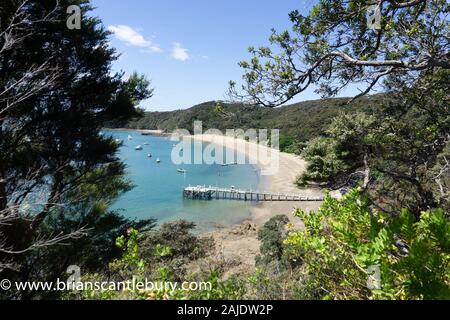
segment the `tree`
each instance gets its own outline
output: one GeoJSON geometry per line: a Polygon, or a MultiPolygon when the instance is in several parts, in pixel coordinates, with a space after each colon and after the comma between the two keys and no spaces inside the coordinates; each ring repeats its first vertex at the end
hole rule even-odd
{"type": "Polygon", "coordinates": [[[285,227],[289,222],[289,218],[284,215],[277,215],[264,224],[264,225],[258,232],[258,238],[261,242],[260,251],[260,255],[256,256],[256,261],[257,265],[267,265],[275,261],[277,269],[280,269],[280,262],[282,269],[283,239],[286,233],[285,227]]]}
{"type": "MultiPolygon", "coordinates": [[[[3,145],[0,164],[0,221],[3,226],[15,221],[18,216],[17,210],[8,204],[7,190],[8,186],[6,177],[8,169],[6,159],[11,148],[8,141],[10,137],[6,126],[12,127],[19,124],[8,122],[8,115],[19,110],[19,105],[37,94],[44,91],[54,85],[57,78],[59,69],[55,66],[50,65],[50,60],[55,55],[50,55],[45,60],[24,64],[17,59],[17,53],[23,50],[23,43],[34,34],[33,30],[39,28],[42,24],[56,22],[56,14],[57,6],[50,10],[39,15],[30,16],[28,9],[34,5],[28,1],[6,1],[0,4],[0,75],[0,137],[3,145]]],[[[44,247],[48,244],[53,244],[67,239],[67,235],[50,239],[38,241],[28,248],[23,250],[32,249],[38,247],[44,247]]],[[[6,248],[5,238],[1,237],[0,242],[1,251],[5,253],[15,253],[10,248],[6,248]]],[[[10,261],[2,259],[0,263],[0,271],[14,266],[10,261]]],[[[85,233],[81,230],[69,236],[78,237],[85,233]]],[[[29,171],[30,176],[35,172],[29,171]]]]}
{"type": "Polygon", "coordinates": [[[326,137],[319,137],[308,142],[302,153],[304,159],[308,161],[307,171],[299,177],[297,183],[304,186],[309,180],[322,182],[334,188],[347,185],[352,181],[356,181],[360,178],[364,179],[363,187],[367,187],[370,178],[369,163],[369,156],[372,152],[371,145],[374,136],[380,128],[380,123],[376,117],[359,112],[352,114],[343,113],[334,119],[325,133],[326,137]]]}
{"type": "MultiPolygon", "coordinates": [[[[106,222],[110,213],[106,208],[117,196],[130,188],[130,184],[123,179],[124,167],[115,154],[120,146],[112,138],[99,134],[105,123],[115,119],[126,119],[139,115],[136,109],[140,101],[152,96],[152,90],[148,88],[149,82],[143,77],[135,74],[126,81],[121,73],[111,74],[111,64],[118,57],[108,43],[109,34],[104,28],[99,19],[90,15],[92,9],[88,1],[65,0],[44,2],[8,0],[1,3],[0,50],[0,216],[8,222],[0,227],[0,259],[2,266],[11,268],[16,271],[7,271],[10,278],[29,279],[41,266],[33,263],[41,260],[31,258],[42,256],[41,249],[46,250],[61,242],[70,243],[85,236],[98,227],[97,222],[106,222]],[[67,16],[66,7],[77,4],[82,10],[82,28],[78,30],[69,30],[66,25],[67,16]],[[53,223],[58,220],[64,224],[59,226],[53,223]],[[98,204],[107,206],[100,211],[98,204]]],[[[106,233],[131,222],[121,219],[117,219],[102,230],[106,233]]],[[[62,273],[63,264],[57,268],[62,273]]],[[[52,261],[46,261],[50,268],[52,261]]]]}
{"type": "Polygon", "coordinates": [[[365,84],[364,89],[355,98],[365,95],[378,88],[386,92],[386,99],[381,112],[372,111],[374,118],[366,117],[355,118],[351,116],[338,118],[324,137],[313,140],[304,150],[304,155],[310,160],[309,171],[299,182],[304,183],[310,179],[333,182],[350,180],[354,177],[358,177],[363,188],[372,195],[373,204],[394,214],[401,208],[408,208],[417,217],[423,211],[445,204],[445,182],[450,174],[441,154],[448,143],[449,114],[450,26],[449,22],[450,4],[446,1],[419,0],[408,1],[379,0],[375,1],[344,0],[340,1],[321,0],[306,17],[297,11],[291,12],[290,17],[293,24],[293,32],[273,32],[269,42],[279,50],[270,47],[250,48],[253,57],[250,62],[239,63],[244,70],[242,92],[237,92],[235,83],[231,83],[230,92],[232,96],[264,106],[274,107],[285,103],[314,84],[324,96],[333,96],[351,84],[365,84]],[[373,29],[368,19],[369,11],[374,8],[380,12],[380,25],[373,29]],[[433,177],[429,174],[434,166],[442,168],[433,177]]]}
{"type": "Polygon", "coordinates": [[[325,182],[334,189],[344,186],[353,187],[359,183],[370,195],[374,205],[383,210],[394,214],[403,208],[407,208],[417,217],[423,211],[438,207],[448,209],[447,187],[450,176],[449,167],[446,163],[450,123],[448,119],[450,112],[446,91],[450,72],[443,70],[422,77],[411,89],[403,88],[401,92],[402,101],[395,99],[391,101],[372,115],[360,114],[339,116],[335,118],[327,131],[326,136],[311,140],[303,151],[303,156],[308,162],[307,172],[299,178],[299,182],[304,184],[311,180],[325,182]],[[434,88],[427,88],[433,82],[434,88]]]}
{"type": "Polygon", "coordinates": [[[244,70],[242,92],[237,91],[235,82],[230,82],[230,93],[232,97],[246,100],[252,103],[271,107],[284,104],[313,84],[318,85],[318,91],[326,96],[335,95],[352,83],[366,84],[358,97],[367,94],[391,76],[402,78],[411,83],[420,78],[422,71],[439,68],[450,69],[449,25],[448,20],[450,5],[447,0],[426,0],[408,1],[386,0],[320,0],[306,17],[298,11],[292,11],[289,16],[293,25],[292,32],[284,31],[279,33],[273,30],[270,39],[271,47],[249,48],[252,57],[251,61],[243,61],[239,64],[244,70]],[[369,11],[376,7],[381,19],[379,28],[372,28],[368,22],[369,11]]]}

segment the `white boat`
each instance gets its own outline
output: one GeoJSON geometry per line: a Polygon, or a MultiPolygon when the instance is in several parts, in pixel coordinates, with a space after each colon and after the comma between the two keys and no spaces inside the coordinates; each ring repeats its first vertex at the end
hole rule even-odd
{"type": "Polygon", "coordinates": [[[161,161],[158,157],[156,161],[158,163],[160,163],[161,161]]]}
{"type": "Polygon", "coordinates": [[[152,155],[150,154],[147,155],[148,158],[152,158],[152,155]]]}
{"type": "Polygon", "coordinates": [[[144,149],[143,148],[141,145],[139,145],[135,147],[135,150],[139,151],[144,149]]]}
{"type": "Polygon", "coordinates": [[[150,143],[149,142],[145,142],[144,145],[150,145],[150,143]]]}
{"type": "Polygon", "coordinates": [[[132,140],[133,139],[131,135],[128,135],[128,140],[132,140]]]}
{"type": "Polygon", "coordinates": [[[115,142],[118,143],[122,143],[122,140],[118,139],[115,139],[115,142]]]}
{"type": "Polygon", "coordinates": [[[177,169],[177,172],[182,173],[187,173],[187,170],[183,169],[177,169]]]}

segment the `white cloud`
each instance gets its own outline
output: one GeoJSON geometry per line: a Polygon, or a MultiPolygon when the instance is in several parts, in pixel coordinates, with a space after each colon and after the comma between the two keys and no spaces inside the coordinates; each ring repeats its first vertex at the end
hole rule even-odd
{"type": "Polygon", "coordinates": [[[142,47],[148,49],[145,51],[156,52],[162,52],[161,48],[156,45],[152,43],[152,41],[147,39],[141,34],[136,30],[129,26],[125,25],[112,25],[108,27],[108,30],[114,33],[117,39],[123,42],[127,45],[132,46],[142,47]]]}
{"type": "Polygon", "coordinates": [[[182,47],[180,43],[175,42],[173,45],[171,57],[177,60],[183,61],[183,62],[190,59],[190,57],[188,53],[188,49],[182,47]]]}

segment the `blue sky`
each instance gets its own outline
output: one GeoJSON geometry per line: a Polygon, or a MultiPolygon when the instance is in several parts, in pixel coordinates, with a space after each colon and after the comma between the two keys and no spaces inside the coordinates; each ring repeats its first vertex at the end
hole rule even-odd
{"type": "MultiPolygon", "coordinates": [[[[312,6],[313,0],[158,0],[94,0],[95,14],[101,18],[106,27],[115,33],[111,38],[112,45],[122,55],[113,67],[117,70],[123,70],[128,74],[134,71],[145,74],[152,81],[152,85],[155,89],[155,96],[141,104],[146,110],[161,111],[187,108],[206,101],[224,99],[229,80],[240,80],[243,71],[237,66],[238,62],[249,57],[246,49],[250,46],[266,45],[271,28],[281,30],[290,28],[288,13],[295,8],[305,12],[312,6]]],[[[295,100],[309,100],[319,98],[311,89],[295,100]]]]}

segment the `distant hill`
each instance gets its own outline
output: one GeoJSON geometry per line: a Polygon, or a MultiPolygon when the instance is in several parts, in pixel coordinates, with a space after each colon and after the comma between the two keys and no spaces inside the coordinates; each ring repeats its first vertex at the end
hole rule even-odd
{"type": "Polygon", "coordinates": [[[114,126],[135,129],[156,129],[170,132],[176,129],[186,129],[192,132],[194,120],[203,120],[204,131],[211,128],[222,130],[240,128],[245,130],[251,128],[279,129],[283,138],[281,144],[291,145],[292,141],[305,142],[319,135],[323,134],[331,120],[341,112],[354,112],[359,111],[371,113],[381,105],[385,95],[380,94],[361,98],[348,105],[349,98],[336,98],[307,101],[273,109],[239,104],[232,104],[216,101],[205,102],[188,109],[169,112],[146,112],[142,118],[136,119],[125,124],[118,124],[114,126]],[[216,110],[219,103],[221,111],[216,110]]]}

